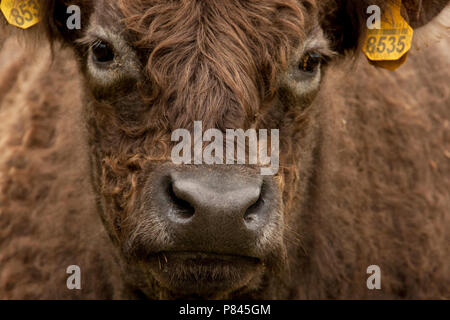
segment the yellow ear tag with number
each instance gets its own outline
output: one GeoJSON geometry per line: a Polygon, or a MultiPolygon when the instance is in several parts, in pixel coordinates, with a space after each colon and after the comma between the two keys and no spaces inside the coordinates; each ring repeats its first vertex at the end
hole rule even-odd
{"type": "Polygon", "coordinates": [[[39,22],[39,0],[0,0],[0,9],[8,22],[10,24],[22,29],[27,29],[35,25],[39,22]]]}
{"type": "Polygon", "coordinates": [[[374,29],[368,30],[366,39],[363,46],[363,50],[370,62],[376,66],[392,70],[394,70],[401,66],[407,59],[407,55],[411,47],[413,36],[413,30],[401,15],[401,1],[398,0],[395,4],[391,5],[385,14],[381,17],[380,29],[374,29]]]}

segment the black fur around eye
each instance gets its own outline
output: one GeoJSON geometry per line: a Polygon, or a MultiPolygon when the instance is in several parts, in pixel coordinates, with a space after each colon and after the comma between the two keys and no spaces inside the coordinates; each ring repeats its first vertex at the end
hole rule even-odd
{"type": "Polygon", "coordinates": [[[109,44],[103,41],[97,41],[92,47],[93,58],[96,63],[103,64],[111,63],[114,59],[115,58],[115,54],[113,50],[109,44]]]}
{"type": "Polygon", "coordinates": [[[309,74],[315,73],[317,69],[320,65],[322,61],[323,58],[321,54],[314,52],[307,52],[301,59],[299,63],[299,70],[300,70],[306,73],[311,73],[309,74]]]}

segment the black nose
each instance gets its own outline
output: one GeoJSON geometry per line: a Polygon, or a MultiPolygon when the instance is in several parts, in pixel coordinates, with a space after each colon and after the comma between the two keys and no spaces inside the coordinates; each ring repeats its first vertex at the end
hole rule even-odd
{"type": "Polygon", "coordinates": [[[224,171],[205,168],[197,168],[193,170],[172,172],[162,181],[163,185],[161,191],[158,211],[169,226],[173,238],[178,249],[192,251],[212,251],[217,253],[240,254],[248,253],[254,250],[263,234],[272,220],[275,211],[270,196],[271,188],[260,174],[237,171],[224,171]]]}
{"type": "MultiPolygon", "coordinates": [[[[195,214],[203,216],[212,222],[218,223],[223,219],[232,219],[237,224],[245,222],[252,223],[249,213],[254,210],[248,210],[260,200],[261,192],[261,182],[258,178],[253,181],[235,181],[235,183],[228,183],[215,176],[208,178],[198,178],[196,179],[180,177],[172,181],[172,189],[168,191],[175,206],[172,212],[172,216],[175,220],[189,218],[195,214]]],[[[253,216],[258,213],[253,212],[253,216]]]]}

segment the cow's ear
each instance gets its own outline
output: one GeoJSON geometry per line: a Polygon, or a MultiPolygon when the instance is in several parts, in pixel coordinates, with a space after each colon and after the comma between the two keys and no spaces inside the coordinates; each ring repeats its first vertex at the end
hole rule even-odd
{"type": "Polygon", "coordinates": [[[411,25],[415,29],[414,36],[414,47],[419,49],[430,45],[442,39],[450,36],[450,0],[428,0],[418,1],[406,0],[404,3],[411,25]]]}
{"type": "Polygon", "coordinates": [[[448,33],[449,27],[449,4],[450,0],[338,0],[336,1],[331,1],[332,4],[322,7],[321,12],[321,23],[325,32],[331,41],[334,50],[342,54],[355,52],[361,45],[365,37],[367,30],[367,20],[370,15],[366,13],[369,6],[375,5],[379,7],[382,14],[387,12],[392,8],[395,3],[402,2],[402,15],[417,32],[420,36],[414,37],[420,39],[423,34],[423,27],[428,27],[427,33],[432,37],[437,33],[440,37],[444,33],[448,33]]]}

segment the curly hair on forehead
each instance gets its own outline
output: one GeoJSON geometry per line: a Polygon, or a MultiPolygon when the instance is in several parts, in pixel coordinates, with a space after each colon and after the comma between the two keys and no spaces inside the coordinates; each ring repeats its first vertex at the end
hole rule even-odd
{"type": "MultiPolygon", "coordinates": [[[[282,68],[286,67],[290,49],[305,37],[304,30],[305,21],[314,7],[314,1],[299,2],[294,0],[260,1],[176,1],[160,2],[152,0],[140,0],[136,1],[120,0],[119,4],[126,25],[137,37],[137,46],[148,50],[147,72],[155,84],[154,89],[164,90],[163,95],[168,99],[175,96],[177,92],[190,92],[182,95],[184,100],[190,98],[198,103],[199,99],[211,99],[210,105],[219,105],[234,98],[239,105],[251,113],[255,102],[269,100],[275,93],[276,76],[282,68]],[[210,97],[206,92],[216,93],[210,97]]],[[[189,105],[189,101],[179,101],[185,105],[189,105]]]]}

